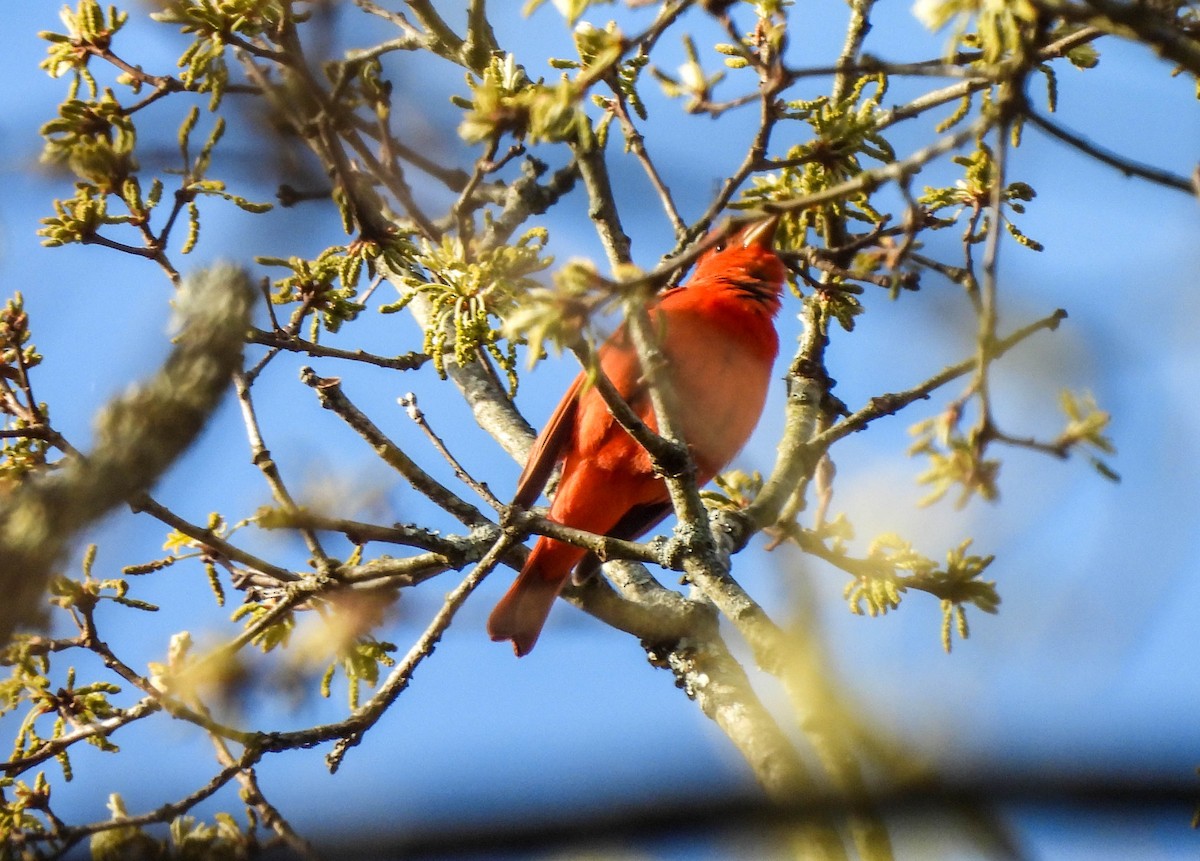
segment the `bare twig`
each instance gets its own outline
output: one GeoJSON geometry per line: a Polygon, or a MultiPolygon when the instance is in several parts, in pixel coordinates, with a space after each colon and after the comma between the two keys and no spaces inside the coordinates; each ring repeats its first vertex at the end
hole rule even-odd
{"type": "Polygon", "coordinates": [[[198,526],[179,516],[145,493],[130,501],[130,508],[135,513],[146,513],[197,542],[205,552],[237,563],[262,574],[279,583],[293,582],[300,579],[299,575],[289,570],[273,564],[237,547],[206,528],[198,526]]]}
{"type": "MultiPolygon", "coordinates": [[[[276,464],[263,440],[247,382],[241,374],[234,374],[234,384],[251,448],[252,462],[259,468],[267,482],[275,499],[282,507],[285,513],[295,513],[298,509],[284,482],[276,464]]],[[[324,573],[328,573],[333,564],[315,533],[302,525],[299,530],[314,561],[324,573]]]]}
{"type": "Polygon", "coordinates": [[[671,192],[662,179],[647,151],[644,138],[633,122],[624,95],[618,86],[610,82],[614,97],[608,101],[622,126],[625,139],[642,167],[661,202],[663,209],[671,223],[677,239],[682,239],[686,232],[686,226],[673,199],[671,192]]]}
{"type": "Polygon", "coordinates": [[[247,341],[278,349],[307,354],[308,356],[342,359],[394,370],[413,370],[421,367],[430,360],[429,356],[421,352],[414,351],[390,357],[373,354],[360,350],[342,350],[279,332],[269,332],[252,327],[249,333],[247,341]]]}
{"type": "Polygon", "coordinates": [[[375,694],[332,734],[326,728],[323,732],[324,738],[337,738],[334,749],[326,758],[330,771],[336,771],[349,749],[357,745],[365,734],[406,687],[420,663],[431,654],[461,606],[506,553],[514,541],[511,536],[502,535],[463,581],[447,595],[446,600],[426,629],[388,676],[375,694]]]}
{"type": "Polygon", "coordinates": [[[449,450],[444,442],[433,430],[419,406],[415,394],[410,392],[400,398],[399,402],[411,419],[418,425],[440,454],[444,457],[454,470],[457,477],[471,488],[486,502],[499,512],[506,506],[497,499],[486,484],[476,481],[465,469],[449,450]]]}
{"type": "Polygon", "coordinates": [[[1064,142],[1088,156],[1117,169],[1126,176],[1139,177],[1162,186],[1182,191],[1190,195],[1196,194],[1196,190],[1188,179],[1170,172],[1120,155],[1087,140],[1046,117],[1026,104],[1022,111],[1022,115],[1035,126],[1055,138],[1064,142]]]}
{"type": "MultiPolygon", "coordinates": [[[[977,366],[978,358],[974,357],[950,366],[920,384],[902,392],[875,396],[866,405],[812,438],[810,444],[815,453],[823,452],[840,439],[864,429],[874,420],[894,414],[915,401],[927,399],[932,392],[954,380],[972,373],[977,366]]],[[[1061,321],[1067,318],[1067,313],[1060,309],[1052,314],[1018,329],[1006,337],[996,341],[991,351],[992,360],[998,359],[1014,347],[1041,330],[1055,330],[1061,321]]]]}
{"type": "Polygon", "coordinates": [[[414,462],[343,394],[339,379],[319,377],[311,368],[306,367],[301,370],[301,380],[316,392],[322,406],[334,412],[370,444],[377,454],[412,484],[417,490],[468,526],[476,526],[489,522],[478,510],[434,479],[414,462]]]}

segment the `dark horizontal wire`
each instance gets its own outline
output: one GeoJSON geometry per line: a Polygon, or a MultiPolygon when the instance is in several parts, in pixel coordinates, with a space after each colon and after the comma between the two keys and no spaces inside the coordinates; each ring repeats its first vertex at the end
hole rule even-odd
{"type": "MultiPolygon", "coordinates": [[[[958,782],[880,792],[864,803],[830,795],[810,798],[787,805],[772,804],[761,797],[743,794],[718,798],[676,799],[662,805],[636,805],[599,812],[525,819],[517,822],[453,825],[393,836],[381,832],[364,838],[326,842],[314,834],[322,858],[364,861],[450,859],[466,856],[521,856],[595,844],[636,844],[640,842],[794,826],[812,818],[837,819],[869,810],[884,816],[959,815],[1005,807],[1050,809],[1076,807],[1091,808],[1093,814],[1177,811],[1181,839],[1194,838],[1200,850],[1200,832],[1191,831],[1191,816],[1200,801],[1200,780],[1174,782],[1115,779],[1108,775],[1090,779],[1086,777],[1020,777],[991,782],[958,782]]],[[[968,841],[978,830],[964,823],[963,840],[968,841]]]]}

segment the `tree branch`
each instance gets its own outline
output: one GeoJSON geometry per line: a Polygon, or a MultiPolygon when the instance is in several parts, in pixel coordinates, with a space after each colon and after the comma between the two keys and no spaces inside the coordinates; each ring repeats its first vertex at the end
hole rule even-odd
{"type": "Polygon", "coordinates": [[[1190,195],[1200,195],[1200,191],[1187,179],[1165,170],[1130,159],[1099,146],[1072,132],[1039,113],[1029,105],[1025,105],[1021,114],[1035,126],[1055,138],[1064,142],[1088,156],[1117,169],[1127,177],[1139,177],[1162,186],[1182,191],[1190,195]]]}
{"type": "Polygon", "coordinates": [[[338,379],[320,377],[309,367],[301,368],[301,381],[315,391],[322,406],[336,414],[371,445],[376,454],[403,476],[413,487],[467,526],[478,526],[489,522],[479,510],[463,500],[423,470],[345,396],[338,379]]]}

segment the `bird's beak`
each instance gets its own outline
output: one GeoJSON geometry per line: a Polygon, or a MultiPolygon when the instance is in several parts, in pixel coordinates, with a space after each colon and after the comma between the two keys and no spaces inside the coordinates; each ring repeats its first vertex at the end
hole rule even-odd
{"type": "Polygon", "coordinates": [[[771,250],[773,246],[774,235],[781,216],[776,213],[763,220],[752,224],[742,229],[739,233],[739,237],[744,248],[755,246],[763,250],[771,250]]]}

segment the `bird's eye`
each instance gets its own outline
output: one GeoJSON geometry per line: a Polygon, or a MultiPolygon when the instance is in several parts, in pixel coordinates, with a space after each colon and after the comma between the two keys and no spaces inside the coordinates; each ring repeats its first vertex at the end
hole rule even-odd
{"type": "Polygon", "coordinates": [[[724,251],[727,245],[726,240],[721,240],[713,246],[714,250],[718,252],[724,251]]]}

